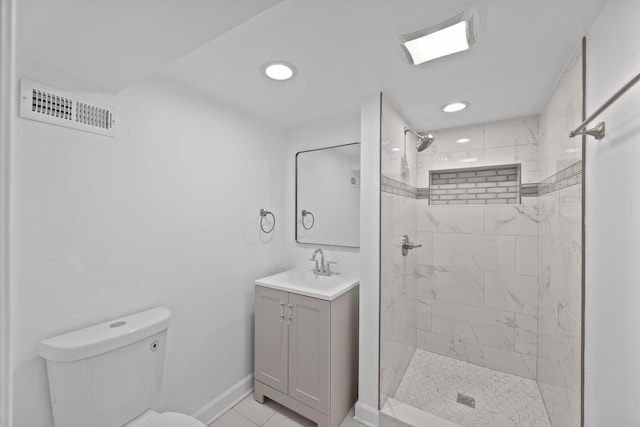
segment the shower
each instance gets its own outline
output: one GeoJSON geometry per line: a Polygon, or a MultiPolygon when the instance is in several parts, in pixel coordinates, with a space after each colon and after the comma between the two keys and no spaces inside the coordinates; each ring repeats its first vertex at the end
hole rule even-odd
{"type": "Polygon", "coordinates": [[[404,131],[405,137],[408,132],[414,134],[418,139],[416,142],[416,148],[418,152],[422,152],[430,146],[431,146],[435,139],[434,135],[428,134],[422,134],[417,132],[405,126],[404,131]]]}

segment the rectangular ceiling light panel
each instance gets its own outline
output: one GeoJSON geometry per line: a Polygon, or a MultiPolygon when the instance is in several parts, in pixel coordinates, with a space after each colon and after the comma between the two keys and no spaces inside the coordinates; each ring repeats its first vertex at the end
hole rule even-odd
{"type": "Polygon", "coordinates": [[[416,31],[402,36],[403,46],[411,63],[417,65],[442,57],[467,50],[477,41],[477,25],[474,21],[474,16],[478,13],[474,10],[470,10],[459,14],[454,17],[429,28],[416,31]]]}

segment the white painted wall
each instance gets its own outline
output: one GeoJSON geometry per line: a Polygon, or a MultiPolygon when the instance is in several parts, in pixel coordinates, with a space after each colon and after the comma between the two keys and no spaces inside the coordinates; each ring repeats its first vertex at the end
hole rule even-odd
{"type": "Polygon", "coordinates": [[[13,129],[13,116],[15,107],[16,93],[14,86],[15,66],[15,0],[0,0],[0,427],[12,427],[11,394],[12,382],[10,348],[11,339],[10,328],[10,300],[9,247],[10,225],[9,221],[11,148],[13,129]]]}
{"type": "MultiPolygon", "coordinates": [[[[597,119],[606,121],[607,135],[601,142],[587,137],[586,168],[586,297],[585,427],[617,426],[628,427],[640,425],[640,413],[637,402],[640,373],[638,362],[640,351],[640,294],[638,263],[640,256],[640,199],[637,194],[640,181],[640,85],[636,85],[597,119]]],[[[587,37],[587,115],[591,113],[621,87],[640,71],[640,56],[638,52],[640,4],[637,0],[610,0],[603,8],[587,37]]]]}
{"type": "MultiPolygon", "coordinates": [[[[41,339],[159,305],[170,308],[172,315],[163,386],[157,409],[194,413],[253,372],[253,280],[286,268],[286,222],[280,222],[271,236],[259,233],[259,208],[267,208],[283,219],[285,207],[285,150],[286,131],[163,79],[153,78],[104,100],[119,107],[118,137],[114,139],[17,118],[12,183],[12,241],[14,360],[14,427],[52,426],[44,361],[37,354],[37,344],[41,339]]],[[[67,90],[76,90],[84,85],[25,62],[17,74],[67,90]]]]}
{"type": "Polygon", "coordinates": [[[361,157],[362,161],[361,180],[361,221],[360,226],[361,246],[360,269],[360,313],[359,356],[359,395],[355,413],[357,419],[370,425],[378,426],[378,411],[379,397],[378,393],[379,365],[379,304],[380,282],[380,159],[381,93],[363,100],[361,111],[361,157]]]}
{"type": "Polygon", "coordinates": [[[337,272],[352,273],[358,274],[360,252],[359,248],[339,248],[341,247],[296,243],[295,236],[296,215],[295,208],[295,157],[297,152],[301,151],[356,142],[360,142],[360,131],[359,118],[355,116],[343,116],[330,118],[310,124],[290,129],[287,136],[287,144],[285,154],[286,176],[285,192],[286,196],[286,210],[281,223],[284,229],[286,242],[289,253],[289,259],[293,260],[294,266],[300,268],[313,268],[313,263],[308,260],[316,248],[321,247],[325,253],[325,259],[339,262],[331,269],[337,272]]]}

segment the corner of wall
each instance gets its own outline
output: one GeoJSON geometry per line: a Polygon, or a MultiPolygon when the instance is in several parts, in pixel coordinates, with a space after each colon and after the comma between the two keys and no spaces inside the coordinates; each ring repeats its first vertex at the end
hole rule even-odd
{"type": "Polygon", "coordinates": [[[381,109],[381,93],[363,100],[361,114],[361,207],[360,230],[361,242],[360,265],[360,293],[359,382],[359,407],[379,408],[378,388],[379,368],[379,310],[380,220],[380,131],[381,109]]]}
{"type": "Polygon", "coordinates": [[[10,253],[10,224],[9,220],[10,204],[10,181],[11,147],[13,135],[13,124],[16,101],[15,74],[15,39],[16,7],[15,0],[0,0],[0,162],[0,312],[0,427],[12,427],[12,397],[11,335],[10,275],[9,271],[10,253]]]}

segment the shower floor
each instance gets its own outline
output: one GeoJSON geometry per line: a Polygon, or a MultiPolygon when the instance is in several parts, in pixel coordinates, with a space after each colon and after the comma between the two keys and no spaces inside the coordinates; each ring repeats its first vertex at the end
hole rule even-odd
{"type": "Polygon", "coordinates": [[[394,396],[394,399],[465,427],[551,427],[536,381],[482,367],[429,352],[417,349],[394,396]],[[475,399],[475,409],[456,402],[459,393],[475,399]]]}

